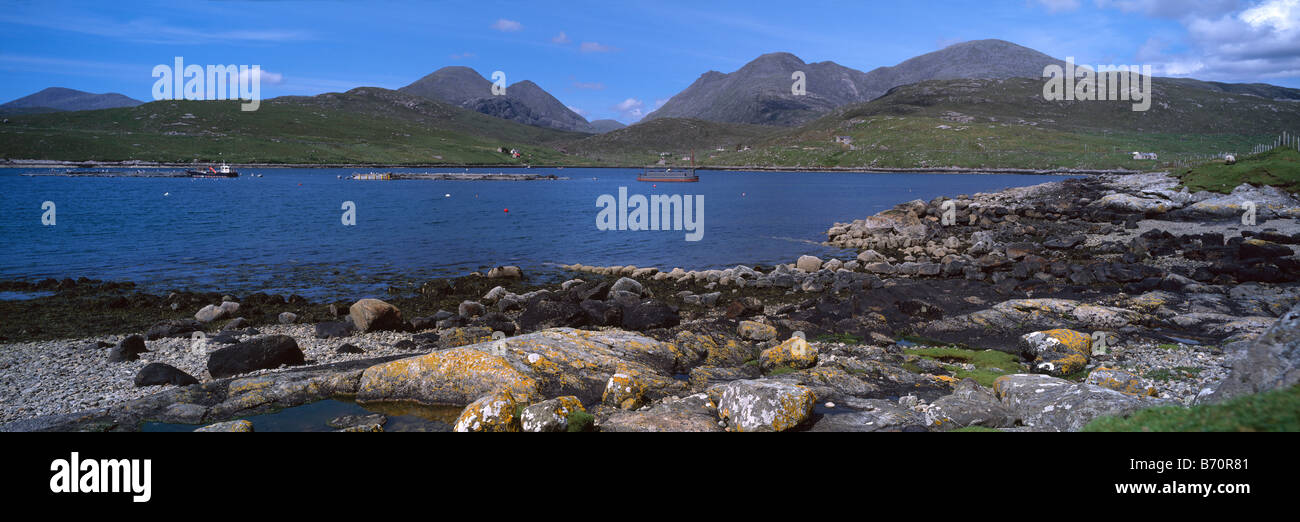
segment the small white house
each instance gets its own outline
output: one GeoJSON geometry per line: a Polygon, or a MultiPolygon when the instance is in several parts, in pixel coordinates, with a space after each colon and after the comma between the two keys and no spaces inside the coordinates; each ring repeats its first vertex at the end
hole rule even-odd
{"type": "Polygon", "coordinates": [[[1158,160],[1158,155],[1155,153],[1133,152],[1133,160],[1158,160]]]}

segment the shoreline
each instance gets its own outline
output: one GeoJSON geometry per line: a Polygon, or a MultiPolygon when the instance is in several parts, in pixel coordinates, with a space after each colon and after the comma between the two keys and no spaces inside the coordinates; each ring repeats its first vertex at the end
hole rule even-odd
{"type": "MultiPolygon", "coordinates": [[[[258,402],[236,394],[235,382],[293,383],[300,379],[330,379],[332,393],[357,393],[360,385],[321,368],[352,356],[334,355],[345,344],[362,344],[367,355],[403,355],[430,362],[483,353],[535,380],[556,378],[533,368],[538,353],[605,362],[561,374],[604,431],[692,426],[707,432],[741,427],[746,420],[726,417],[712,394],[752,392],[750,386],[773,387],[837,407],[801,413],[801,428],[814,431],[935,430],[977,425],[1013,431],[1076,431],[1098,416],[1164,405],[1191,406],[1235,393],[1226,382],[1247,382],[1256,370],[1238,364],[1292,308],[1300,311],[1300,205],[1288,195],[1251,187],[1229,196],[1175,190],[1176,179],[1158,174],[1086,177],[984,194],[908,202],[858,221],[829,225],[826,244],[859,252],[856,258],[823,260],[808,256],[772,267],[699,270],[563,265],[574,277],[560,284],[530,281],[509,267],[429,283],[383,299],[405,318],[391,328],[366,333],[357,302],[318,302],[255,294],[237,297],[215,293],[142,296],[120,286],[107,295],[92,283],[55,284],[60,294],[43,302],[65,304],[47,319],[75,324],[103,314],[104,333],[4,342],[0,364],[10,369],[2,386],[18,398],[0,418],[38,429],[74,429],[94,418],[132,432],[131,418],[207,423],[321,399],[289,393],[258,402]],[[313,359],[307,366],[262,370],[218,380],[205,372],[202,359],[180,348],[195,329],[225,338],[223,343],[253,346],[270,334],[285,333],[313,359]],[[144,363],[109,363],[104,356],[147,328],[151,331],[140,360],[173,364],[215,390],[216,399],[190,405],[185,387],[132,388],[128,374],[144,363]],[[644,395],[612,401],[601,391],[614,368],[632,367],[644,395]],[[1060,387],[1057,414],[1040,402],[1023,402],[1011,391],[1021,386],[1060,387]],[[1240,200],[1260,203],[1259,227],[1236,227],[1240,200]],[[42,391],[52,354],[58,354],[61,391],[42,391]],[[625,350],[603,351],[622,342],[664,351],[645,361],[625,350]],[[977,355],[987,348],[1014,357],[989,366],[977,355]],[[493,331],[505,331],[510,348],[500,353],[486,337],[493,331]],[[150,310],[129,327],[113,327],[133,310],[150,310]],[[794,332],[805,332],[811,352],[796,350],[794,332]],[[955,225],[940,224],[945,208],[955,209],[955,225]],[[74,413],[88,407],[101,408],[73,419],[48,417],[74,413]],[[684,397],[704,397],[714,408],[693,406],[684,397]],[[105,405],[95,401],[106,389],[118,394],[105,405]],[[593,345],[573,341],[594,335],[603,340],[593,345]],[[193,319],[215,315],[222,318],[195,325],[193,319]]],[[[424,397],[404,383],[386,383],[384,400],[470,404],[473,396],[424,397]]],[[[485,377],[469,371],[438,377],[469,386],[485,377]]],[[[34,318],[10,313],[11,327],[34,318]]]]}
{"type": "MultiPolygon", "coordinates": [[[[941,167],[911,168],[907,167],[887,168],[863,167],[786,167],[764,166],[700,166],[696,170],[727,172],[798,172],[821,173],[926,173],[949,174],[1010,174],[1033,175],[1127,175],[1155,172],[1115,169],[1033,169],[1006,167],[985,168],[941,167]]],[[[534,165],[530,167],[512,164],[316,164],[273,163],[234,163],[229,165],[234,168],[350,169],[421,168],[425,169],[470,168],[555,169],[643,169],[644,165],[625,166],[549,165],[534,165]]],[[[169,163],[120,161],[10,160],[6,163],[0,163],[0,168],[133,168],[142,169],[165,168],[188,168],[207,166],[219,166],[221,163],[169,163]]]]}

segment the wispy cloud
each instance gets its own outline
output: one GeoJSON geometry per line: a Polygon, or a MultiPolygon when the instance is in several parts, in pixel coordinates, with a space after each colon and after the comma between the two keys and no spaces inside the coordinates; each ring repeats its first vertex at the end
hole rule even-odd
{"type": "Polygon", "coordinates": [[[504,32],[516,32],[523,29],[523,25],[519,22],[502,18],[497,20],[492,26],[493,29],[504,32]]]}
{"type": "Polygon", "coordinates": [[[626,119],[634,122],[640,119],[644,114],[643,110],[644,106],[644,102],[635,98],[629,98],[610,108],[621,115],[626,119]]]}
{"type": "Polygon", "coordinates": [[[551,41],[556,44],[562,44],[560,45],[571,43],[571,41],[564,31],[561,31],[558,35],[552,38],[551,41]]]}
{"type": "Polygon", "coordinates": [[[601,82],[573,82],[573,87],[583,90],[603,90],[607,87],[601,82]]]}
{"type": "Polygon", "coordinates": [[[608,46],[595,42],[583,42],[580,46],[580,50],[585,53],[607,52],[611,52],[615,50],[613,47],[608,46]]]}
{"type": "Polygon", "coordinates": [[[0,16],[0,22],[65,31],[136,42],[175,45],[222,43],[276,43],[314,39],[314,35],[305,31],[290,29],[258,29],[224,28],[216,32],[210,28],[191,28],[148,18],[123,21],[83,16],[57,17],[58,18],[4,14],[0,16]]]}
{"type": "Polygon", "coordinates": [[[462,53],[456,54],[451,54],[450,57],[453,60],[459,60],[476,58],[478,56],[474,53],[470,52],[466,52],[462,53]]]}

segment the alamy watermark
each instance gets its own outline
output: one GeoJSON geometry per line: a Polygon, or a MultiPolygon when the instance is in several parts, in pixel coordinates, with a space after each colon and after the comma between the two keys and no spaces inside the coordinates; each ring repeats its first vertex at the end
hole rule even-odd
{"type": "Polygon", "coordinates": [[[1073,57],[1067,57],[1065,67],[1053,64],[1045,67],[1042,76],[1047,79],[1043,88],[1043,97],[1049,101],[1134,101],[1132,110],[1136,112],[1144,112],[1150,109],[1152,102],[1152,69],[1150,65],[1106,65],[1095,68],[1087,65],[1076,65],[1073,57]]]}
{"type": "Polygon", "coordinates": [[[601,208],[596,217],[596,228],[602,231],[666,231],[673,230],[686,232],[685,241],[696,242],[702,240],[704,233],[704,195],[652,195],[648,197],[640,194],[628,195],[627,187],[619,187],[617,200],[613,195],[603,194],[596,199],[596,207],[601,208]]]}
{"type": "Polygon", "coordinates": [[[257,111],[260,105],[260,86],[262,74],[260,65],[206,65],[185,65],[183,57],[176,56],[173,65],[161,64],[155,66],[152,71],[152,77],[157,78],[152,90],[153,100],[174,100],[178,99],[204,101],[211,100],[247,100],[241,106],[241,111],[257,111]]]}

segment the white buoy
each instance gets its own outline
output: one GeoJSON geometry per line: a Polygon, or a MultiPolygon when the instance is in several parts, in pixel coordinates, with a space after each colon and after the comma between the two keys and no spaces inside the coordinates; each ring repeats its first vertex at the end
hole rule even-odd
{"type": "Polygon", "coordinates": [[[164,195],[165,197],[171,195],[169,194],[171,193],[168,192],[164,193],[164,195]]]}
{"type": "Polygon", "coordinates": [[[448,198],[452,196],[448,193],[443,196],[446,198],[448,198]]]}

